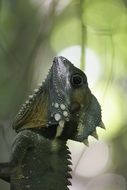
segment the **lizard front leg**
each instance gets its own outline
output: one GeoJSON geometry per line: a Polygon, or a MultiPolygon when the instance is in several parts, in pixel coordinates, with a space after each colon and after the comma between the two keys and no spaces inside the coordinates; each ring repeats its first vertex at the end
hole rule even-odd
{"type": "Polygon", "coordinates": [[[0,163],[0,178],[7,182],[11,182],[11,174],[13,173],[13,169],[17,167],[18,167],[18,166],[22,161],[22,160],[24,157],[28,149],[28,148],[32,147],[32,141],[33,137],[31,136],[31,132],[29,131],[23,131],[25,132],[20,132],[16,137],[13,143],[12,149],[12,153],[11,157],[10,162],[2,163],[0,163]]]}

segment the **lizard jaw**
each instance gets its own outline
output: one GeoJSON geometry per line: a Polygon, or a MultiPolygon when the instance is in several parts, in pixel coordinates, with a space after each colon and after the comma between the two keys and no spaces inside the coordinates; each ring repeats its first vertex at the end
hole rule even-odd
{"type": "Polygon", "coordinates": [[[97,127],[101,127],[101,128],[105,129],[105,127],[102,121],[101,112],[101,108],[97,100],[94,95],[91,94],[91,100],[86,110],[82,109],[79,116],[79,120],[77,128],[77,132],[73,140],[80,142],[82,142],[86,145],[88,146],[88,138],[89,136],[93,136],[94,138],[98,140],[98,136],[96,130],[97,127]]]}

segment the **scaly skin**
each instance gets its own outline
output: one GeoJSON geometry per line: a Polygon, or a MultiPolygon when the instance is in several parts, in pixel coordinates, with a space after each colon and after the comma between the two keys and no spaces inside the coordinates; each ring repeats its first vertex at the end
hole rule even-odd
{"type": "Polygon", "coordinates": [[[69,152],[66,145],[66,141],[69,139],[81,142],[87,143],[88,136],[91,135],[97,138],[96,129],[97,126],[104,128],[101,118],[101,109],[97,100],[91,92],[88,86],[86,75],[82,71],[75,67],[66,59],[62,57],[57,57],[53,59],[53,64],[44,82],[26,102],[22,107],[14,120],[13,127],[16,131],[18,133],[13,142],[11,158],[9,163],[0,163],[0,177],[11,184],[11,190],[67,190],[69,185],[71,185],[68,179],[71,178],[69,165],[71,165],[69,152]]]}
{"type": "Polygon", "coordinates": [[[13,151],[12,163],[13,167],[11,177],[11,189],[18,190],[29,190],[27,189],[33,190],[37,189],[38,190],[63,190],[67,189],[67,185],[69,185],[70,184],[68,180],[69,175],[68,171],[69,171],[68,165],[69,161],[68,160],[69,152],[67,149],[66,145],[66,141],[62,141],[58,139],[52,140],[47,139],[42,136],[41,134],[33,132],[30,130],[24,130],[18,134],[14,142],[13,151]],[[14,161],[14,166],[13,164],[14,161]]]}

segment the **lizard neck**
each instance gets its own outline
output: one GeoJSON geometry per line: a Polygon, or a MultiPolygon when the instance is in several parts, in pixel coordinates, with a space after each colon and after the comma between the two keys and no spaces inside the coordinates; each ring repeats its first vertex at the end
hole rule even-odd
{"type": "MultiPolygon", "coordinates": [[[[70,183],[69,178],[72,178],[70,172],[73,170],[70,167],[71,164],[72,166],[71,160],[70,151],[69,151],[65,141],[59,140],[61,139],[57,139],[55,140],[51,140],[51,155],[49,155],[49,157],[51,156],[50,162],[52,167],[52,176],[50,178],[53,182],[54,180],[53,184],[57,184],[57,187],[53,187],[55,188],[52,190],[62,189],[60,190],[65,190],[70,189],[67,186],[71,185],[71,181],[70,183]]],[[[47,179],[49,179],[48,177],[47,175],[47,179]]]]}

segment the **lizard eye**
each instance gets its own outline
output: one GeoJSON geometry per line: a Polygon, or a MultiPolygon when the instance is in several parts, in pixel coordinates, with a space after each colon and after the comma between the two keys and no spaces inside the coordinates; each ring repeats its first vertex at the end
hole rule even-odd
{"type": "Polygon", "coordinates": [[[71,85],[76,88],[81,87],[84,83],[84,78],[81,74],[77,73],[75,75],[74,73],[71,77],[71,85]]]}

